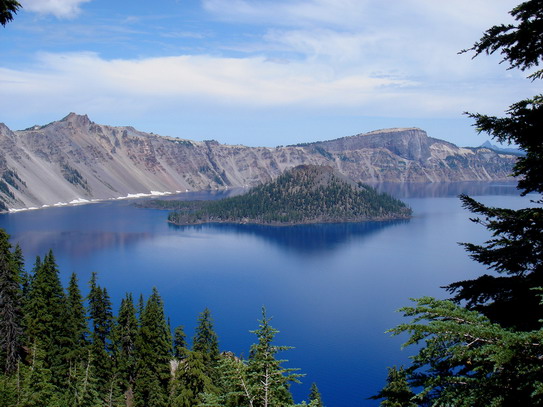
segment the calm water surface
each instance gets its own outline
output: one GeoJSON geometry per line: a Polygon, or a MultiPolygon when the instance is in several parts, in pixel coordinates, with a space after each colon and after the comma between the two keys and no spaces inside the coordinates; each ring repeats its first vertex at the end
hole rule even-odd
{"type": "MultiPolygon", "coordinates": [[[[383,333],[403,320],[395,310],[409,303],[409,298],[429,295],[444,297],[446,293],[439,287],[454,281],[474,277],[483,272],[483,267],[469,259],[457,241],[481,242],[488,238],[485,230],[469,221],[469,213],[462,209],[457,194],[468,193],[489,205],[519,208],[527,205],[528,198],[520,198],[513,184],[456,184],[391,185],[378,186],[405,200],[413,208],[414,217],[408,221],[280,227],[237,225],[212,225],[177,227],[167,224],[165,211],[136,208],[128,201],[120,201],[0,215],[0,224],[23,249],[29,270],[37,255],[43,256],[51,247],[54,251],[65,285],[71,272],[77,272],[84,293],[92,272],[99,272],[99,283],[108,288],[116,310],[125,292],[148,295],[155,285],[163,297],[172,327],[183,325],[191,338],[197,316],[206,306],[212,310],[222,349],[246,355],[255,338],[248,331],[256,328],[262,305],[266,306],[274,327],[280,330],[275,343],[296,347],[280,356],[289,360],[288,367],[296,367],[306,374],[303,383],[292,387],[297,402],[307,398],[310,384],[316,381],[327,407],[376,406],[378,402],[365,400],[381,388],[386,376],[386,367],[406,363],[411,350],[399,350],[403,339],[383,333]]],[[[181,195],[183,199],[215,199],[227,193],[189,193],[181,195]]]]}

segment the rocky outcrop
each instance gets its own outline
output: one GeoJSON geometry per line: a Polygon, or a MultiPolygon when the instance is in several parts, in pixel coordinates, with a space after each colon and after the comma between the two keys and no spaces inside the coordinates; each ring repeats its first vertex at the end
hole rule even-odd
{"type": "Polygon", "coordinates": [[[115,127],[93,123],[88,117],[71,113],[60,121],[19,131],[13,131],[0,123],[0,205],[5,210],[122,197],[138,194],[251,186],[273,179],[285,170],[301,164],[329,165],[355,181],[376,182],[423,182],[489,180],[508,178],[515,160],[514,156],[498,153],[486,148],[460,148],[450,143],[428,137],[424,131],[415,128],[382,130],[335,140],[275,148],[222,145],[215,141],[199,142],[162,136],[140,132],[131,127],[115,127]]]}

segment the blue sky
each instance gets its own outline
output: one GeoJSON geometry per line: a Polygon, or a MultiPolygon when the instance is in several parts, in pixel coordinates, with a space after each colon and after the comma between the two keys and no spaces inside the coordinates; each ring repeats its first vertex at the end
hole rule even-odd
{"type": "Polygon", "coordinates": [[[508,13],[519,0],[385,0],[144,0],[20,0],[24,7],[10,24],[0,28],[0,121],[15,130],[59,120],[70,112],[85,114],[99,124],[130,125],[142,131],[196,140],[215,139],[222,143],[256,146],[275,146],[330,139],[391,127],[421,127],[431,136],[463,145],[479,145],[489,137],[476,135],[471,120],[461,114],[465,111],[502,115],[510,104],[536,93],[526,74],[499,64],[499,55],[474,58],[457,52],[472,45],[491,25],[511,21],[508,13]]]}

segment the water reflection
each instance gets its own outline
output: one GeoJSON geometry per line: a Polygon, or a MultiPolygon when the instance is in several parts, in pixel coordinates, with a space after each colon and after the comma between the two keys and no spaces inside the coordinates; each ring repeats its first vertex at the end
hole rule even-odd
{"type": "Polygon", "coordinates": [[[147,232],[123,232],[125,233],[96,231],[92,232],[68,231],[54,231],[50,232],[42,231],[31,231],[24,233],[12,236],[12,243],[19,243],[24,253],[30,253],[38,255],[42,255],[46,253],[51,249],[56,253],[61,253],[70,257],[77,258],[85,258],[90,257],[97,252],[109,249],[122,250],[141,241],[149,239],[154,235],[147,232]]]}
{"type": "Polygon", "coordinates": [[[173,229],[181,232],[190,231],[210,231],[218,233],[231,233],[259,238],[278,247],[283,251],[305,256],[327,255],[337,250],[344,245],[353,241],[366,239],[387,228],[409,222],[409,220],[397,220],[395,221],[325,224],[319,224],[288,226],[277,226],[234,224],[210,224],[183,226],[169,225],[173,229]]]}
{"type": "Polygon", "coordinates": [[[497,195],[518,195],[520,194],[516,186],[516,181],[473,182],[428,183],[376,183],[371,185],[380,191],[388,193],[398,198],[429,198],[457,196],[461,194],[466,194],[470,196],[497,195]]]}

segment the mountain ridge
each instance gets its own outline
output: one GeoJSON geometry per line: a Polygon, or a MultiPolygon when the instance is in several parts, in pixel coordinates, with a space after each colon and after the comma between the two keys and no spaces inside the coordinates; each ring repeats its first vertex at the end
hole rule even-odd
{"type": "Polygon", "coordinates": [[[284,147],[251,147],[221,144],[215,140],[197,141],[163,136],[139,131],[131,126],[112,126],[96,124],[85,115],[71,113],[62,119],[42,126],[36,125],[24,130],[13,131],[0,123],[0,207],[5,210],[48,206],[143,195],[223,188],[253,186],[277,177],[285,170],[302,164],[329,165],[356,182],[424,182],[502,180],[508,178],[515,160],[514,156],[498,153],[485,148],[462,148],[448,142],[429,137],[423,130],[415,128],[385,129],[331,140],[284,147]]]}

